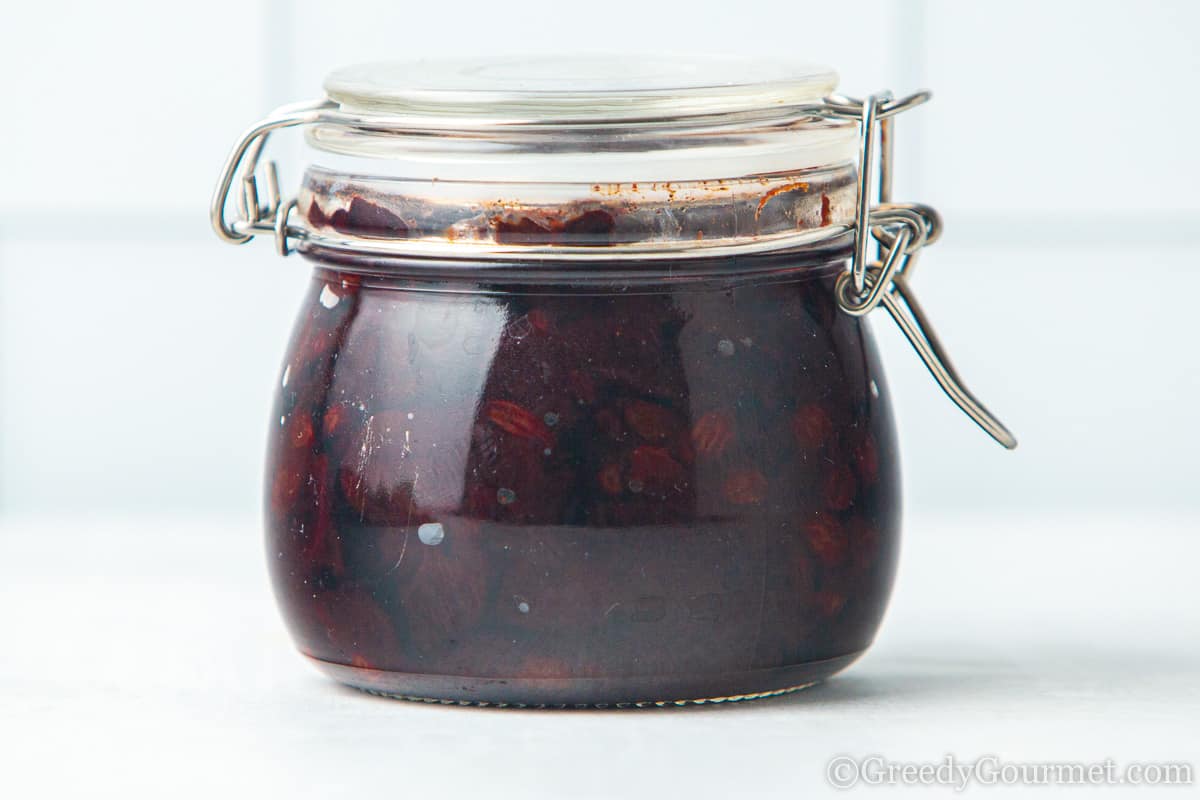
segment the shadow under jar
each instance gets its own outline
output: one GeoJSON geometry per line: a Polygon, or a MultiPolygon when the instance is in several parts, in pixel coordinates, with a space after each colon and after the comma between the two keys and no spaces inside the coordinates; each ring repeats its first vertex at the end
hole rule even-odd
{"type": "MultiPolygon", "coordinates": [[[[250,182],[239,220],[227,224],[219,186],[218,229],[232,241],[273,230],[283,251],[294,245],[315,266],[285,360],[272,419],[266,482],[267,549],[276,593],[298,647],[322,670],[350,686],[410,698],[513,705],[645,704],[763,696],[810,685],[845,667],[870,644],[885,608],[898,556],[899,460],[887,390],[866,319],[844,311],[843,288],[855,251],[860,123],[818,111],[837,79],[822,68],[706,59],[685,66],[641,60],[634,71],[585,60],[376,64],[336,72],[326,83],[328,98],[273,118],[306,127],[321,161],[310,165],[295,203],[279,203],[272,173],[265,203],[250,182]]],[[[251,175],[264,138],[251,139],[229,166],[251,175]]]]}

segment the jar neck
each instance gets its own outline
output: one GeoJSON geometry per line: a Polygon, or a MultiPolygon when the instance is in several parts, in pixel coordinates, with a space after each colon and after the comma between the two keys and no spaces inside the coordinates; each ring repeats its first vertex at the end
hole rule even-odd
{"type": "Polygon", "coordinates": [[[488,259],[588,261],[709,258],[796,248],[835,238],[853,223],[856,199],[856,169],[846,165],[705,181],[605,183],[437,181],[357,175],[314,166],[307,171],[296,207],[309,232],[308,250],[445,259],[488,259]]]}

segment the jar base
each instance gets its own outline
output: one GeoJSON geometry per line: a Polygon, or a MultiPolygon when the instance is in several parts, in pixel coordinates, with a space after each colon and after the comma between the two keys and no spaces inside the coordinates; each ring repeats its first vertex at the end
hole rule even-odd
{"type": "Polygon", "coordinates": [[[858,658],[864,650],[842,656],[779,668],[697,676],[590,678],[510,678],[433,675],[380,670],[341,664],[306,656],[317,668],[340,683],[377,696],[429,703],[487,707],[544,708],[639,708],[696,705],[759,699],[788,694],[810,687],[839,672],[858,658]]]}

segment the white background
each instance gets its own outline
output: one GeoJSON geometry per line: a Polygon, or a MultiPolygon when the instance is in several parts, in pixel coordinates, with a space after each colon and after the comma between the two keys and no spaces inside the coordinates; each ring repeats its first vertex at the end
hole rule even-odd
{"type": "MultiPolygon", "coordinates": [[[[885,748],[932,708],[947,734],[911,757],[940,758],[970,723],[1001,725],[1010,701],[1037,742],[1064,719],[1052,697],[1091,697],[1076,720],[1091,738],[1075,757],[1196,757],[1198,738],[1180,740],[1180,719],[1196,719],[1198,601],[1193,579],[1200,514],[1195,413],[1200,369],[1192,298],[1200,292],[1195,89],[1200,72],[1200,4],[1187,2],[954,2],[950,0],[622,3],[218,0],[187,2],[7,2],[0,31],[0,459],[0,550],[8,580],[0,589],[12,635],[0,638],[0,682],[34,734],[21,738],[26,767],[48,765],[90,672],[110,691],[61,756],[68,762],[86,748],[104,765],[105,717],[128,705],[131,683],[162,690],[140,700],[149,727],[181,724],[172,685],[211,711],[214,694],[238,698],[243,674],[259,699],[299,680],[287,703],[316,703],[332,716],[294,716],[285,704],[226,720],[252,743],[282,727],[305,730],[300,747],[322,745],[324,725],[337,729],[339,758],[353,759],[353,722],[364,701],[329,689],[292,658],[267,597],[255,532],[270,391],[307,271],[302,260],[277,258],[263,241],[237,249],[218,243],[207,226],[207,199],[221,161],[240,131],[276,105],[316,95],[328,70],[357,61],[448,53],[709,51],[794,55],[835,65],[849,94],[932,87],[935,101],[899,120],[898,198],[928,202],[944,212],[948,232],[924,260],[916,288],[970,384],[1022,439],[1015,454],[996,447],[944,398],[886,319],[877,320],[902,435],[909,539],[898,590],[879,648],[832,689],[840,749],[885,748]],[[1096,737],[1106,686],[1118,695],[1153,663],[1175,665],[1121,704],[1139,745],[1096,737]],[[1047,646],[1057,669],[1042,720],[1014,674],[1035,677],[1047,646]],[[1001,651],[1023,665],[991,688],[996,706],[958,696],[976,675],[1003,669],[1001,651]],[[141,627],[145,605],[198,616],[216,593],[207,623],[141,627]],[[181,655],[194,633],[221,664],[206,673],[181,655]],[[982,613],[1014,637],[1011,649],[971,626],[982,613]],[[962,663],[958,677],[940,682],[922,663],[962,663]],[[853,739],[856,720],[896,732],[853,739]],[[271,654],[247,668],[245,646],[271,654]],[[929,632],[933,619],[970,633],[929,632]],[[212,578],[229,554],[245,560],[212,578]],[[195,594],[163,600],[176,584],[195,594]]],[[[795,703],[739,713],[736,736],[752,736],[757,712],[774,737],[766,755],[785,759],[778,736],[807,729],[811,707],[795,703]]],[[[566,754],[560,772],[607,770],[621,753],[608,746],[566,754]]],[[[836,750],[815,745],[794,785],[775,767],[775,788],[820,783],[819,764],[836,750]]],[[[371,729],[415,723],[411,708],[370,705],[371,729]]],[[[439,746],[453,746],[451,711],[419,709],[439,746]]],[[[559,738],[544,717],[529,729],[487,718],[500,736],[559,738]]],[[[651,748],[642,721],[603,729],[651,748]]],[[[484,759],[508,797],[531,764],[510,775],[484,759]]],[[[296,181],[298,147],[285,147],[284,180],[296,181]]],[[[1016,736],[978,737],[966,758],[1016,736]]],[[[171,750],[163,764],[189,764],[186,752],[171,750]]],[[[715,733],[724,718],[692,715],[715,733]]],[[[1025,756],[1070,756],[1048,745],[1025,756]]],[[[121,746],[147,745],[138,727],[121,746]]]]}

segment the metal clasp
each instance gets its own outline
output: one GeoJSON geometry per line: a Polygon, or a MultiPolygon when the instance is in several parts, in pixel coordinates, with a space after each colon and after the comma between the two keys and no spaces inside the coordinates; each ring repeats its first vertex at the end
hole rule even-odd
{"type": "Polygon", "coordinates": [[[841,309],[852,316],[864,316],[881,304],[887,310],[944,392],[978,425],[1005,448],[1012,449],[1018,444],[1014,435],[966,388],[909,285],[920,249],[936,241],[942,230],[941,218],[932,207],[913,203],[892,203],[893,116],[930,100],[930,92],[922,91],[896,101],[889,92],[871,95],[865,101],[839,96],[827,98],[824,114],[860,121],[860,157],[854,251],[851,270],[840,275],[834,289],[841,309]],[[879,143],[877,205],[873,206],[876,139],[879,143]],[[872,238],[877,243],[877,258],[869,261],[868,252],[872,238]]]}
{"type": "Polygon", "coordinates": [[[276,163],[270,160],[265,167],[266,197],[260,197],[257,166],[270,135],[277,130],[316,123],[333,104],[325,98],[281,107],[244,133],[227,158],[210,204],[210,221],[217,235],[227,243],[240,244],[248,242],[258,234],[274,235],[277,253],[287,256],[291,250],[289,240],[306,238],[306,229],[289,225],[289,217],[296,204],[294,199],[281,200],[276,163]],[[241,189],[236,194],[238,216],[232,221],[228,220],[227,207],[235,184],[241,189]]]}

